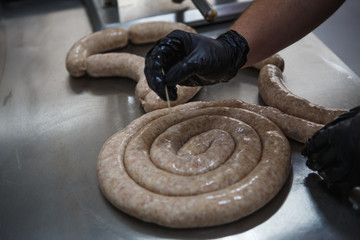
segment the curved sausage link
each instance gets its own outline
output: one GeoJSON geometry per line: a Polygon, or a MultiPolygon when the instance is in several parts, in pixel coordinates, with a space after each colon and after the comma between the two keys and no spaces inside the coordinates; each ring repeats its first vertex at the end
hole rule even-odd
{"type": "Polygon", "coordinates": [[[269,64],[263,67],[260,72],[258,79],[259,91],[262,98],[267,105],[277,108],[283,112],[300,118],[306,119],[313,122],[321,124],[325,124],[331,121],[340,114],[345,112],[347,110],[339,109],[334,109],[328,108],[312,103],[305,99],[295,95],[288,90],[283,83],[283,75],[281,70],[277,67],[273,65],[269,64]]]}
{"type": "Polygon", "coordinates": [[[138,82],[141,77],[144,77],[143,68],[144,70],[144,58],[133,54],[125,53],[107,53],[105,54],[96,54],[91,56],[86,59],[86,64],[87,72],[90,76],[97,77],[126,77],[138,82]]]}
{"type": "Polygon", "coordinates": [[[133,25],[129,28],[129,35],[130,41],[134,44],[140,44],[156,42],[158,40],[164,37],[174,30],[180,30],[192,33],[196,33],[195,29],[192,28],[182,23],[168,22],[148,22],[146,23],[141,23],[133,25]]]}
{"type": "MultiPolygon", "coordinates": [[[[105,54],[96,54],[91,56],[86,59],[86,67],[89,75],[95,77],[107,77],[116,76],[129,78],[137,82],[135,93],[139,99],[145,112],[149,112],[157,109],[166,108],[167,106],[167,102],[158,97],[156,93],[151,90],[148,85],[143,71],[144,67],[144,58],[133,54],[125,53],[109,53],[105,54]]],[[[193,98],[202,87],[192,87],[178,86],[178,99],[170,102],[171,106],[175,106],[186,102],[193,98]]]]}
{"type": "MultiPolygon", "coordinates": [[[[189,32],[196,33],[194,29],[182,23],[162,22],[149,22],[136,24],[130,27],[129,32],[122,28],[118,28],[108,29],[91,34],[81,39],[75,43],[68,53],[66,59],[66,68],[72,76],[79,77],[87,73],[91,76],[96,77],[107,77],[116,76],[127,77],[138,82],[135,89],[136,95],[139,99],[145,111],[148,112],[153,110],[168,107],[167,102],[159,98],[156,93],[149,88],[143,71],[144,67],[144,58],[130,53],[115,53],[99,54],[101,53],[123,47],[127,45],[129,36],[133,44],[140,44],[154,42],[166,35],[172,31],[178,29],[189,32]]],[[[171,101],[171,106],[173,106],[187,102],[202,88],[200,87],[188,87],[178,86],[178,99],[175,101],[171,101]]]]}
{"type": "Polygon", "coordinates": [[[68,71],[72,76],[76,77],[80,77],[86,74],[86,69],[85,62],[86,58],[93,54],[100,53],[111,50],[123,47],[128,44],[128,35],[127,31],[123,28],[113,28],[96,32],[88,35],[82,38],[73,45],[68,53],[66,57],[66,67],[68,71]]]}
{"type": "Polygon", "coordinates": [[[285,63],[283,58],[278,54],[275,54],[257,63],[252,65],[251,67],[255,68],[259,70],[261,70],[265,65],[270,64],[277,66],[281,71],[284,71],[285,63]]]}
{"type": "Polygon", "coordinates": [[[304,119],[287,114],[283,112],[278,109],[268,106],[263,106],[244,102],[244,101],[232,99],[225,99],[227,100],[222,100],[207,102],[196,102],[184,104],[176,107],[179,111],[184,110],[187,108],[193,108],[216,107],[227,107],[242,108],[251,111],[255,112],[263,116],[268,118],[277,125],[288,138],[292,139],[301,143],[305,143],[308,139],[312,137],[314,133],[325,125],[314,123],[304,119]]]}

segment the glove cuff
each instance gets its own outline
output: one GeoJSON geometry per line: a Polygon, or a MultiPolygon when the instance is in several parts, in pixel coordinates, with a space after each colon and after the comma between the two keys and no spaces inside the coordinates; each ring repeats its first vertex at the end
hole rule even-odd
{"type": "Polygon", "coordinates": [[[246,64],[247,60],[247,55],[249,51],[249,46],[247,40],[241,35],[237,32],[233,30],[230,30],[220,36],[216,39],[222,42],[227,44],[230,48],[228,53],[230,57],[231,55],[233,59],[233,66],[232,71],[228,74],[235,76],[237,72],[240,68],[246,64]]]}

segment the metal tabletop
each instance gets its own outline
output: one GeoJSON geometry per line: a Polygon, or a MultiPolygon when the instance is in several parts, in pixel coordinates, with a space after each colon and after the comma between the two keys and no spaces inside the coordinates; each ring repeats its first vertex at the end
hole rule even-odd
{"type": "MultiPolygon", "coordinates": [[[[233,223],[210,228],[175,230],[140,221],[117,210],[104,198],[99,189],[96,174],[97,156],[105,140],[144,113],[134,93],[136,83],[128,79],[112,78],[98,79],[87,77],[77,79],[70,77],[65,68],[65,56],[74,42],[92,31],[86,12],[80,1],[14,1],[8,4],[0,21],[0,185],[0,239],[221,239],[351,239],[357,239],[360,234],[360,214],[352,209],[346,201],[330,194],[317,176],[305,166],[305,159],[300,153],[302,145],[292,141],[292,170],[289,179],[279,194],[266,206],[253,214],[233,223]]],[[[280,52],[286,63],[284,74],[286,86],[293,92],[314,102],[331,107],[349,108],[360,104],[360,79],[312,33],[298,42],[280,52]]],[[[257,69],[243,69],[230,83],[204,87],[193,100],[213,100],[231,98],[241,99],[247,102],[262,104],[257,87],[257,69]]],[[[124,51],[144,55],[151,46],[128,46],[124,51]]],[[[202,34],[212,36],[226,29],[218,27],[198,29],[202,34]]]]}

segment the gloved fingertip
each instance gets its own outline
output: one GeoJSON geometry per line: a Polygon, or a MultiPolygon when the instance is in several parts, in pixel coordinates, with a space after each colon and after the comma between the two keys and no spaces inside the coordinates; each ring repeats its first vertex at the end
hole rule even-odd
{"type": "Polygon", "coordinates": [[[194,34],[192,33],[190,33],[182,30],[176,29],[169,33],[166,37],[167,38],[171,40],[184,41],[185,39],[188,40],[188,38],[192,35],[194,34]]]}
{"type": "Polygon", "coordinates": [[[156,92],[156,93],[162,100],[167,101],[167,100],[166,96],[164,92],[156,92]]]}
{"type": "Polygon", "coordinates": [[[189,56],[177,63],[170,68],[167,73],[167,85],[171,85],[174,86],[181,83],[183,81],[188,78],[192,75],[197,71],[198,65],[194,64],[191,63],[191,56],[189,56]]]}
{"type": "Polygon", "coordinates": [[[351,203],[353,208],[356,210],[360,211],[360,186],[357,186],[352,189],[351,190],[349,196],[349,200],[351,203]]]}
{"type": "Polygon", "coordinates": [[[302,148],[301,153],[303,156],[308,157],[311,155],[309,150],[308,147],[309,149],[308,141],[304,144],[306,145],[302,148]]]}
{"type": "Polygon", "coordinates": [[[317,163],[315,159],[314,161],[314,157],[309,157],[306,162],[306,166],[310,169],[314,171],[316,171],[320,169],[320,167],[318,163],[317,163]]]}
{"type": "Polygon", "coordinates": [[[314,144],[314,140],[313,140],[316,134],[311,137],[313,138],[311,138],[306,141],[304,146],[302,150],[301,149],[301,154],[306,157],[310,158],[312,155],[316,153],[316,151],[314,151],[313,146],[314,144]]]}
{"type": "Polygon", "coordinates": [[[169,100],[173,101],[177,100],[178,97],[177,92],[177,87],[175,86],[168,86],[168,90],[169,100]]]}
{"type": "Polygon", "coordinates": [[[307,141],[303,150],[304,155],[309,157],[310,156],[316,153],[329,146],[329,135],[330,133],[328,129],[324,127],[323,127],[315,133],[312,137],[312,138],[307,141]]]}

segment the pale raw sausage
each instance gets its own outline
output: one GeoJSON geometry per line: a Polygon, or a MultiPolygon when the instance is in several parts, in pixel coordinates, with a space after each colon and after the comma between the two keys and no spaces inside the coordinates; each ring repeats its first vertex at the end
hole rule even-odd
{"type": "MultiPolygon", "coordinates": [[[[170,33],[172,31],[178,29],[193,33],[197,33],[194,29],[182,23],[164,22],[150,22],[136,24],[130,27],[129,32],[122,28],[108,29],[96,32],[85,37],[76,42],[67,54],[66,61],[66,67],[68,71],[72,76],[79,77],[84,76],[86,73],[94,77],[106,77],[119,76],[129,78],[138,82],[136,86],[135,92],[141,103],[144,110],[148,112],[153,110],[168,107],[167,102],[158,97],[156,93],[151,90],[148,85],[143,71],[144,67],[144,58],[133,54],[125,53],[102,53],[104,52],[121,48],[127,46],[130,37],[132,44],[140,44],[154,42],[170,33]]],[[[171,106],[175,106],[186,102],[195,96],[202,87],[192,87],[178,86],[178,99],[170,102],[171,106]]]]}
{"type": "Polygon", "coordinates": [[[243,109],[230,106],[237,101],[204,102],[182,104],[173,108],[157,110],[146,114],[135,120],[124,129],[107,140],[99,154],[97,172],[101,190],[108,200],[119,209],[142,220],[173,228],[188,228],[214,226],[231,222],[248,215],[262,207],[278,193],[286,181],[290,171],[290,149],[289,142],[277,126],[266,118],[256,113],[243,109]],[[217,160],[202,156],[212,155],[216,153],[222,153],[225,148],[230,148],[217,160]],[[178,161],[187,163],[188,167],[181,168],[178,161]],[[217,144],[210,139],[216,139],[222,136],[217,144]],[[227,107],[215,107],[218,105],[227,105],[227,107]],[[208,138],[208,142],[201,139],[208,138]]]}
{"type": "Polygon", "coordinates": [[[280,110],[285,113],[314,122],[314,123],[325,124],[331,121],[336,117],[342,113],[348,111],[344,109],[332,109],[328,108],[312,103],[305,99],[295,95],[288,90],[285,86],[283,82],[283,74],[281,70],[277,67],[273,65],[269,64],[264,66],[261,70],[259,74],[258,81],[259,91],[262,98],[267,105],[274,107],[280,110]]]}
{"type": "MultiPolygon", "coordinates": [[[[97,77],[107,77],[116,76],[129,78],[137,82],[135,93],[140,101],[145,112],[149,112],[158,109],[167,107],[167,102],[162,100],[158,95],[149,88],[143,70],[145,61],[143,57],[127,53],[108,53],[106,54],[98,54],[90,56],[86,60],[87,71],[90,76],[97,77]]],[[[171,106],[175,106],[186,102],[193,97],[194,97],[201,87],[193,87],[177,86],[178,90],[178,98],[174,101],[170,101],[171,106]]]]}
{"type": "Polygon", "coordinates": [[[66,57],[66,67],[68,71],[72,76],[76,77],[80,77],[86,75],[86,70],[85,61],[87,57],[94,54],[99,53],[123,47],[128,44],[128,32],[123,28],[113,28],[96,32],[82,38],[73,45],[68,53],[66,57]]]}
{"type": "Polygon", "coordinates": [[[186,103],[169,109],[161,109],[148,113],[133,121],[125,128],[108,139],[99,154],[97,172],[101,190],[109,201],[119,209],[142,220],[174,228],[190,228],[219,225],[237,220],[259,209],[276,195],[287,179],[290,169],[290,147],[285,135],[298,141],[305,141],[324,125],[312,123],[306,120],[288,115],[274,108],[245,103],[239,100],[218,100],[220,101],[186,103]],[[279,125],[279,129],[272,121],[279,125]]]}
{"type": "Polygon", "coordinates": [[[278,54],[275,54],[263,60],[258,62],[258,63],[253,64],[252,67],[257,69],[260,70],[265,66],[265,65],[270,64],[277,66],[281,71],[284,71],[285,63],[283,58],[278,54]]]}
{"type": "Polygon", "coordinates": [[[133,44],[137,44],[152,43],[164,37],[170,33],[175,30],[180,30],[192,33],[196,33],[195,29],[192,28],[182,23],[168,22],[147,22],[145,23],[140,23],[133,25],[129,28],[129,36],[130,40],[133,44]]]}

